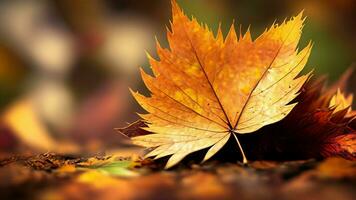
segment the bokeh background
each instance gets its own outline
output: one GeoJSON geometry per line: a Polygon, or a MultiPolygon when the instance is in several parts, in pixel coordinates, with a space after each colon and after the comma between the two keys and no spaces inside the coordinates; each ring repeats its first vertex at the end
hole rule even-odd
{"type": "MultiPolygon", "coordinates": [[[[127,140],[114,131],[114,127],[121,127],[139,118],[135,113],[141,111],[129,93],[129,87],[135,90],[146,91],[138,73],[139,66],[149,70],[145,50],[155,56],[155,36],[164,46],[168,46],[165,37],[166,27],[169,23],[171,13],[169,0],[7,0],[1,0],[0,6],[0,156],[16,153],[52,151],[65,153],[92,152],[104,152],[127,144],[127,140]]],[[[225,34],[233,21],[245,31],[250,24],[254,37],[275,21],[279,22],[304,10],[307,19],[300,45],[304,46],[311,39],[315,44],[306,70],[315,69],[315,75],[327,74],[332,82],[336,80],[356,59],[356,2],[352,0],[288,0],[283,1],[271,0],[267,1],[247,0],[179,0],[178,2],[188,15],[193,15],[216,30],[220,21],[225,34]]]]}

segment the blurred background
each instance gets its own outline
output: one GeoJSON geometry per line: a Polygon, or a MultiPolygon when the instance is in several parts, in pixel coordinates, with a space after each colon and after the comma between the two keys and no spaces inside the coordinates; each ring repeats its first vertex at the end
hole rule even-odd
{"type": "MultiPolygon", "coordinates": [[[[114,149],[126,144],[127,140],[115,132],[114,128],[123,126],[138,119],[136,113],[141,111],[129,93],[128,87],[145,92],[139,73],[139,66],[149,70],[149,66],[146,58],[145,50],[155,56],[155,35],[163,46],[167,46],[165,35],[171,16],[170,1],[166,0],[41,0],[1,0],[0,5],[0,156],[16,153],[30,153],[52,151],[65,153],[92,152],[104,152],[110,149],[114,149]]],[[[246,0],[177,0],[187,14],[196,16],[199,21],[206,23],[215,31],[221,21],[225,35],[234,18],[236,27],[241,24],[244,32],[250,24],[254,36],[258,35],[275,21],[280,22],[304,10],[304,14],[308,16],[300,45],[302,48],[311,39],[315,44],[306,70],[315,69],[315,74],[327,74],[331,81],[336,80],[356,59],[356,2],[352,0],[316,0],[282,1],[272,0],[268,1],[246,0]]]]}

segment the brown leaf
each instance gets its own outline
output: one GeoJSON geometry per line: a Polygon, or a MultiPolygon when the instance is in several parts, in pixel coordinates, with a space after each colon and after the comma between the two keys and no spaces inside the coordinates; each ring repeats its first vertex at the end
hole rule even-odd
{"type": "Polygon", "coordinates": [[[114,129],[125,136],[130,137],[141,136],[145,135],[150,134],[150,132],[143,129],[144,128],[148,127],[146,123],[142,120],[138,120],[134,122],[125,127],[121,128],[114,129]]]}

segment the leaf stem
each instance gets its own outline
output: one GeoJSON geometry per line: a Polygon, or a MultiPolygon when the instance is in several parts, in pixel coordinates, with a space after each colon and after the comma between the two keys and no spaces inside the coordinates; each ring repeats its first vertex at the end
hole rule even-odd
{"type": "Polygon", "coordinates": [[[247,158],[246,157],[242,147],[237,137],[235,132],[232,132],[232,133],[234,136],[237,142],[239,148],[241,152],[243,159],[243,164],[247,164],[248,162],[247,158]]]}

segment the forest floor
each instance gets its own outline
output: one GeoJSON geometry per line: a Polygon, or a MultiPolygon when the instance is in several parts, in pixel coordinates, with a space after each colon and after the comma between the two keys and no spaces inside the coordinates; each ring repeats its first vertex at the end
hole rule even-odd
{"type": "Polygon", "coordinates": [[[10,156],[0,161],[0,199],[123,199],[301,199],[305,200],[312,199],[352,200],[356,198],[356,162],[349,161],[339,158],[331,158],[319,161],[313,160],[283,162],[263,161],[250,162],[247,166],[237,163],[224,163],[216,161],[212,161],[201,164],[191,164],[181,165],[170,170],[163,170],[161,166],[149,160],[133,160],[129,157],[109,156],[79,157],[48,153],[39,155],[23,156],[10,156]]]}

